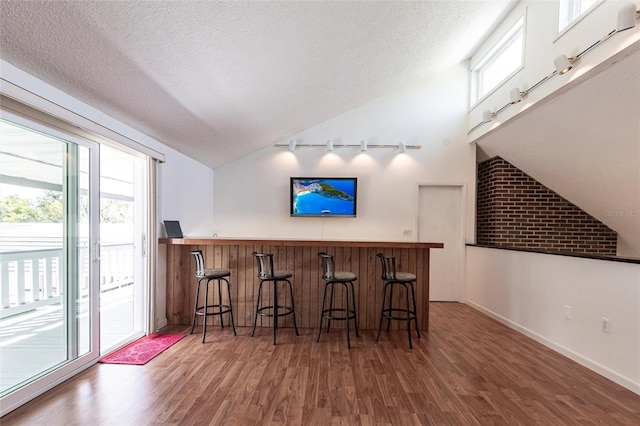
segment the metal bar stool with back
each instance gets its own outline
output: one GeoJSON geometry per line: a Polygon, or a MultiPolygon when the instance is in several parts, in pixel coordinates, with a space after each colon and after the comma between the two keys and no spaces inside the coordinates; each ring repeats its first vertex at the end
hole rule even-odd
{"type": "Polygon", "coordinates": [[[380,253],[376,255],[380,258],[382,266],[382,278],[384,285],[378,332],[376,342],[379,340],[382,326],[383,318],[387,318],[387,332],[390,328],[391,320],[407,321],[407,331],[409,344],[409,348],[412,348],[411,328],[411,321],[414,321],[417,335],[420,339],[420,334],[418,322],[414,287],[414,283],[417,279],[416,275],[406,272],[400,272],[396,271],[396,260],[395,256],[390,256],[380,253]],[[396,286],[404,287],[405,299],[405,307],[393,307],[393,293],[396,286]],[[385,303],[388,298],[388,304],[385,309],[385,303]],[[409,295],[411,296],[411,306],[409,295]]]}
{"type": "Polygon", "coordinates": [[[323,318],[327,320],[327,331],[330,331],[331,320],[342,320],[346,321],[347,346],[350,348],[350,331],[349,322],[353,320],[356,336],[359,336],[357,320],[355,292],[353,282],[357,280],[357,276],[353,272],[335,271],[335,266],[333,256],[320,251],[317,255],[321,258],[323,267],[323,273],[322,277],[325,283],[317,337],[316,341],[319,342],[322,329],[323,318]],[[342,286],[345,299],[343,307],[334,307],[334,290],[336,284],[342,286]],[[329,299],[329,307],[326,309],[327,293],[328,288],[330,290],[329,299]]]}
{"type": "MultiPolygon", "coordinates": [[[[192,325],[190,335],[194,330],[197,316],[203,316],[203,328],[202,343],[205,343],[207,320],[207,316],[215,315],[219,315],[221,327],[224,328],[223,314],[229,313],[233,334],[236,335],[232,306],[232,301],[230,284],[227,278],[231,275],[229,270],[221,268],[204,269],[204,258],[201,250],[194,250],[190,252],[194,257],[196,265],[195,275],[198,280],[197,284],[192,325]],[[217,281],[218,297],[218,303],[209,302],[209,287],[210,281],[217,281]],[[223,303],[221,287],[221,281],[226,281],[228,304],[223,303]],[[203,281],[206,281],[205,288],[205,296],[203,301],[199,304],[200,287],[203,281]]],[[[215,298],[215,289],[214,291],[214,300],[215,298]]]]}
{"type": "Polygon", "coordinates": [[[293,315],[293,322],[296,335],[299,336],[295,312],[292,284],[289,279],[293,275],[291,272],[282,270],[275,270],[273,264],[273,254],[252,252],[258,263],[258,277],[260,281],[256,303],[256,308],[251,336],[254,336],[258,315],[273,318],[273,344],[276,345],[276,332],[278,328],[278,318],[287,315],[293,315]],[[281,305],[278,298],[278,282],[284,282],[288,283],[291,306],[281,305]],[[265,305],[261,306],[262,289],[265,282],[272,283],[272,300],[271,305],[265,305]]]}

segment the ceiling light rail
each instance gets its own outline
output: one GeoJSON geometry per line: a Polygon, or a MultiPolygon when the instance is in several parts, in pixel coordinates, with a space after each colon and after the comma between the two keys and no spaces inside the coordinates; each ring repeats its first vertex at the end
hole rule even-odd
{"type": "Polygon", "coordinates": [[[616,33],[636,27],[636,22],[640,17],[640,12],[633,3],[627,3],[618,12],[616,28],[573,57],[568,57],[564,54],[560,55],[554,59],[554,70],[549,74],[540,80],[528,89],[522,91],[517,87],[510,89],[510,101],[496,111],[487,110],[483,111],[483,120],[468,131],[468,135],[483,125],[492,121],[503,111],[510,106],[521,102],[522,99],[549,79],[556,75],[562,75],[570,71],[573,67],[573,63],[597,46],[610,38],[616,33]]]}
{"type": "Polygon", "coordinates": [[[299,148],[326,148],[327,151],[333,151],[340,148],[356,148],[363,152],[367,151],[370,149],[384,148],[393,149],[397,149],[401,152],[405,152],[410,149],[421,149],[423,145],[409,144],[400,141],[398,144],[371,144],[364,140],[356,144],[347,143],[343,144],[334,143],[333,141],[328,140],[324,143],[298,143],[294,140],[292,140],[288,143],[278,143],[273,146],[280,147],[286,147],[293,152],[299,148]]]}

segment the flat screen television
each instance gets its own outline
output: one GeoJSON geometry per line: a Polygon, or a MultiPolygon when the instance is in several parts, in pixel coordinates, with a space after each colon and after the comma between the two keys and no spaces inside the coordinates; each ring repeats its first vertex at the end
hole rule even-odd
{"type": "Polygon", "coordinates": [[[290,217],[356,217],[357,205],[357,178],[353,177],[348,178],[322,177],[290,177],[290,217]]]}

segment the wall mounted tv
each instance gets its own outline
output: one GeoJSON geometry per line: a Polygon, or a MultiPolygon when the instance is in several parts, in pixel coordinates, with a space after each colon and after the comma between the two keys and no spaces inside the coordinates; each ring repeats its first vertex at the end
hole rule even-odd
{"type": "Polygon", "coordinates": [[[290,216],[295,217],[356,217],[357,197],[357,178],[307,177],[290,177],[290,216]]]}

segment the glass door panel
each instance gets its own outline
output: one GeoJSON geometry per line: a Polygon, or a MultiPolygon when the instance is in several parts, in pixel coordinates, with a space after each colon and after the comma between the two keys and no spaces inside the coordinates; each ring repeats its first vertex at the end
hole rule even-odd
{"type": "Polygon", "coordinates": [[[97,236],[91,230],[91,204],[90,173],[96,157],[91,145],[82,146],[70,141],[50,136],[0,120],[0,397],[4,397],[61,368],[87,355],[96,357],[97,336],[92,332],[93,312],[91,276],[96,270],[90,261],[91,240],[97,236]]]}
{"type": "Polygon", "coordinates": [[[100,223],[102,239],[101,244],[100,327],[101,353],[105,353],[118,346],[144,334],[145,330],[146,311],[145,306],[146,284],[143,254],[144,238],[143,238],[146,220],[144,159],[104,145],[101,149],[100,173],[101,191],[100,201],[101,217],[100,223]]]}

